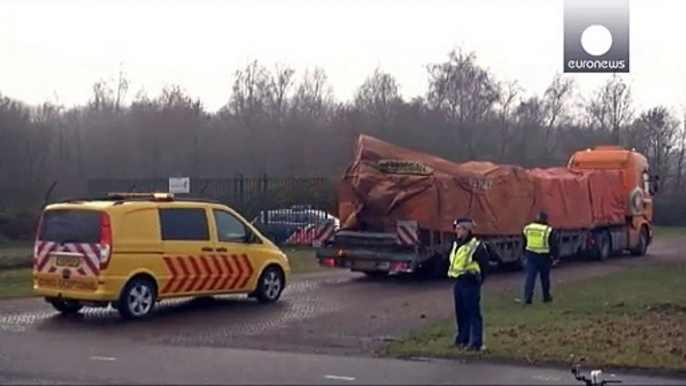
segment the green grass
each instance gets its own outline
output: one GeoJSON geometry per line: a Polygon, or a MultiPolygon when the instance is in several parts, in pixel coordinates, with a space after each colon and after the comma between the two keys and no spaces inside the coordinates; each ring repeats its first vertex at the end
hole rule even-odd
{"type": "Polygon", "coordinates": [[[33,296],[32,291],[32,287],[31,268],[16,268],[18,269],[0,270],[0,299],[15,298],[28,297],[33,296]]]}
{"type": "MultiPolygon", "coordinates": [[[[559,285],[553,288],[554,304],[535,303],[529,307],[515,302],[513,295],[503,293],[484,298],[483,310],[486,351],[480,355],[496,359],[511,359],[534,363],[591,363],[595,366],[605,366],[686,371],[686,271],[686,262],[631,269],[582,282],[559,285]]],[[[388,346],[388,354],[396,356],[463,357],[480,354],[465,353],[452,346],[455,329],[455,320],[447,320],[415,332],[388,346]]]]}
{"type": "Polygon", "coordinates": [[[296,274],[318,272],[327,270],[331,270],[326,267],[319,266],[316,258],[315,257],[316,249],[311,247],[300,247],[294,248],[285,246],[281,248],[288,256],[292,271],[292,273],[296,274]]]}
{"type": "Polygon", "coordinates": [[[656,226],[654,229],[654,235],[656,239],[665,239],[682,236],[686,236],[686,227],[664,227],[656,226]]]}
{"type": "Polygon", "coordinates": [[[18,242],[6,240],[0,240],[0,251],[7,249],[22,248],[30,248],[34,245],[33,244],[32,242],[18,242]]]}
{"type": "Polygon", "coordinates": [[[30,267],[32,258],[32,246],[20,245],[9,246],[5,245],[4,247],[0,247],[0,270],[7,269],[11,269],[23,267],[30,267]]]}

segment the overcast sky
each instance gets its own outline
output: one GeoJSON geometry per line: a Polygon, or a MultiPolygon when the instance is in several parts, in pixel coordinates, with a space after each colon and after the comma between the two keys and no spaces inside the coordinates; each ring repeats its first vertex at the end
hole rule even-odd
{"type": "MultiPolygon", "coordinates": [[[[452,47],[461,46],[477,54],[479,63],[487,67],[502,80],[518,80],[528,93],[542,93],[556,72],[563,71],[563,0],[229,0],[43,0],[0,0],[0,93],[31,103],[56,100],[68,106],[85,103],[90,97],[92,84],[99,79],[115,77],[121,65],[132,81],[130,97],[143,87],[153,96],[166,84],[180,84],[192,97],[199,97],[211,112],[226,104],[230,95],[233,72],[254,58],[271,67],[276,62],[290,64],[301,77],[305,69],[320,66],[326,70],[337,99],[351,99],[354,91],[377,66],[395,76],[405,97],[422,96],[427,88],[426,64],[444,61],[452,47]]],[[[631,73],[627,77],[632,84],[635,101],[642,107],[664,104],[680,113],[686,104],[686,0],[631,0],[631,73]]],[[[573,74],[583,93],[587,95],[608,78],[600,74],[573,74]]]]}

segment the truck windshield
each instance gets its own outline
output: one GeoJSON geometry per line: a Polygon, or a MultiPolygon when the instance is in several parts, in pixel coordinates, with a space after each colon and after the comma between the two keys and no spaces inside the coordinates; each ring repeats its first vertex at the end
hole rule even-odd
{"type": "Polygon", "coordinates": [[[39,230],[39,240],[45,241],[83,243],[98,243],[101,237],[100,222],[100,213],[96,211],[86,210],[60,210],[45,211],[43,215],[42,224],[39,230]]]}

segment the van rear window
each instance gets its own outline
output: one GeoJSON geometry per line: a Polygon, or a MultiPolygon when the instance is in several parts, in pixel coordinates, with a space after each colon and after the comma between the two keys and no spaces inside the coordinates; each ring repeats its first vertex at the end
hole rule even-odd
{"type": "Polygon", "coordinates": [[[45,241],[63,242],[84,243],[98,243],[101,237],[100,220],[100,212],[87,210],[50,210],[44,212],[41,229],[39,230],[40,240],[45,241]]]}

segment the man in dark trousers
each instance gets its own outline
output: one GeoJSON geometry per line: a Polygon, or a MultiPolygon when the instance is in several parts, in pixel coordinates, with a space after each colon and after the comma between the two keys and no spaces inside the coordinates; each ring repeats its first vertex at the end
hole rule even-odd
{"type": "Polygon", "coordinates": [[[470,218],[458,218],[453,223],[457,239],[453,244],[449,257],[448,277],[454,281],[453,293],[456,317],[457,331],[454,344],[460,348],[465,348],[469,350],[479,351],[483,349],[483,326],[480,301],[481,295],[481,288],[488,266],[489,254],[484,244],[473,235],[474,223],[470,218]]]}
{"type": "Polygon", "coordinates": [[[548,225],[548,216],[546,212],[540,211],[535,221],[525,226],[523,230],[524,240],[524,251],[526,258],[526,276],[524,290],[524,304],[531,304],[536,280],[536,277],[540,275],[543,297],[543,302],[552,302],[552,297],[550,290],[550,273],[555,244],[554,246],[553,228],[548,225]]]}

